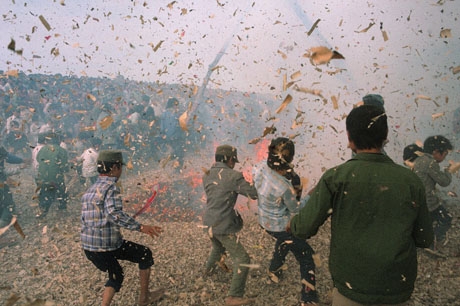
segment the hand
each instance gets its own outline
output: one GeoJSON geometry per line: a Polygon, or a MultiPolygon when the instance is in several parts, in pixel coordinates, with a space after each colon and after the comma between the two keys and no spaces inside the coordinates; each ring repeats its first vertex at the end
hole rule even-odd
{"type": "Polygon", "coordinates": [[[143,225],[141,225],[141,232],[146,234],[152,237],[152,238],[157,237],[163,232],[162,228],[157,226],[143,225]]]}
{"type": "Polygon", "coordinates": [[[449,165],[447,169],[450,173],[454,174],[454,173],[458,172],[458,171],[460,168],[460,162],[456,162],[452,160],[450,160],[449,163],[449,165]]]}
{"type": "Polygon", "coordinates": [[[287,231],[285,232],[291,233],[291,231],[290,220],[286,226],[285,230],[287,231]]]}

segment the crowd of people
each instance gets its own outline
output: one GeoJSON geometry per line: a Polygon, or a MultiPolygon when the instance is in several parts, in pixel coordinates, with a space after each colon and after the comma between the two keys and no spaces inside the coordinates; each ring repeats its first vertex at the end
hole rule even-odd
{"type": "MultiPolygon", "coordinates": [[[[436,185],[447,186],[452,182],[452,176],[460,167],[454,162],[441,171],[439,164],[454,147],[443,135],[429,136],[422,146],[410,144],[404,150],[405,167],[394,162],[385,151],[389,130],[383,98],[376,93],[364,97],[363,102],[352,109],[346,119],[347,140],[353,154],[350,160],[326,171],[309,192],[303,190],[302,180],[294,168],[295,146],[293,140],[283,137],[273,138],[267,147],[267,158],[253,166],[251,183],[241,172],[234,169],[239,160],[236,147],[231,144],[221,144],[216,148],[214,164],[203,175],[203,187],[206,198],[203,220],[204,233],[210,238],[211,250],[203,269],[203,275],[207,278],[226,266],[225,259],[228,255],[232,262],[232,277],[224,305],[247,305],[255,303],[257,299],[245,297],[245,287],[251,263],[250,257],[239,237],[244,221],[236,207],[238,195],[257,200],[259,226],[274,239],[273,255],[267,268],[267,280],[275,284],[281,282],[287,254],[291,251],[299,264],[301,292],[299,306],[318,305],[320,298],[316,289],[317,278],[314,258],[315,252],[308,241],[326,220],[331,219],[331,233],[329,266],[334,284],[332,306],[389,305],[409,305],[417,274],[417,247],[433,252],[442,252],[442,245],[447,243],[452,217],[437,194],[436,185]]],[[[149,290],[151,268],[154,263],[152,251],[146,246],[122,239],[120,228],[141,232],[155,238],[163,232],[160,227],[141,223],[124,211],[119,182],[124,167],[135,167],[146,162],[153,152],[169,152],[178,172],[183,167],[187,141],[179,124],[180,104],[177,98],[168,98],[164,112],[158,117],[148,95],[142,95],[140,100],[129,106],[122,103],[107,103],[117,99],[107,90],[100,99],[88,93],[85,98],[94,102],[92,107],[65,109],[66,105],[41,96],[41,110],[20,101],[20,97],[3,96],[4,109],[2,145],[0,149],[0,198],[0,235],[17,222],[17,213],[7,182],[8,170],[4,163],[16,164],[32,169],[39,201],[38,218],[45,218],[53,202],[58,202],[58,210],[65,210],[69,199],[65,176],[73,168],[86,191],[81,199],[81,245],[88,260],[98,269],[109,274],[102,297],[102,305],[110,305],[115,295],[122,287],[124,272],[118,260],[127,260],[138,264],[140,287],[138,305],[148,305],[162,298],[165,289],[149,290]]]]}

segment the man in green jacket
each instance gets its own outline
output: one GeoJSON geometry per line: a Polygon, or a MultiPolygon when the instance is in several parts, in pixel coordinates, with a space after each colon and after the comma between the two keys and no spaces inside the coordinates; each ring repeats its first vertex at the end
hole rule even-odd
{"type": "Polygon", "coordinates": [[[37,155],[38,169],[37,185],[40,189],[39,198],[39,205],[40,213],[36,216],[39,218],[44,218],[47,214],[51,205],[55,200],[59,200],[59,210],[67,210],[68,195],[65,182],[65,173],[69,171],[67,151],[60,146],[60,135],[55,133],[51,133],[46,136],[45,145],[40,150],[37,155]]]}
{"type": "Polygon", "coordinates": [[[333,299],[332,306],[383,305],[407,305],[414,288],[414,284],[417,274],[417,258],[416,247],[429,247],[433,240],[433,231],[430,216],[427,207],[424,186],[420,179],[408,169],[395,163],[381,151],[388,134],[387,117],[383,109],[370,105],[363,105],[352,110],[345,121],[350,148],[357,154],[350,160],[325,172],[321,178],[305,207],[291,221],[288,228],[293,234],[302,238],[307,238],[316,234],[320,226],[331,216],[331,234],[329,267],[334,284],[333,299]]]}
{"type": "Polygon", "coordinates": [[[229,252],[233,265],[233,275],[228,295],[225,299],[225,305],[232,306],[253,304],[256,300],[244,297],[246,280],[249,272],[250,257],[242,244],[237,234],[240,232],[243,226],[243,220],[235,207],[239,195],[253,199],[257,199],[257,191],[253,185],[246,181],[242,173],[233,169],[238,161],[236,148],[229,145],[221,145],[216,148],[215,157],[215,162],[207,173],[203,177],[203,185],[207,199],[205,212],[203,218],[203,222],[211,241],[212,248],[206,264],[206,275],[212,274],[225,252],[229,252]]]}

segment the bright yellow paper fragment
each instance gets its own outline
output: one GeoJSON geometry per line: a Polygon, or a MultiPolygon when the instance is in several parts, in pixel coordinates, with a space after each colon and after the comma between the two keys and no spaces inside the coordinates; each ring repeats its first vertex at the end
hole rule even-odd
{"type": "Polygon", "coordinates": [[[276,111],[277,115],[278,114],[282,111],[283,111],[286,106],[291,102],[293,98],[292,97],[290,94],[288,94],[280,106],[276,111]]]}

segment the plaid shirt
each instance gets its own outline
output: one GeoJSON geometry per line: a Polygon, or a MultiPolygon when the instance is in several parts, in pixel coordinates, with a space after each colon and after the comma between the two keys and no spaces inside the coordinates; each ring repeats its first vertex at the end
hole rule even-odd
{"type": "Polygon", "coordinates": [[[82,221],[81,236],[82,248],[89,251],[98,252],[112,251],[118,249],[122,244],[122,236],[120,230],[121,227],[131,230],[140,230],[140,224],[135,219],[124,213],[119,188],[116,184],[117,177],[99,176],[95,184],[92,185],[82,197],[82,206],[81,223],[82,221]],[[105,200],[103,200],[105,194],[105,200]]]}
{"type": "Polygon", "coordinates": [[[296,214],[304,204],[308,198],[308,196],[299,202],[296,198],[296,193],[292,185],[289,180],[275,171],[268,167],[267,163],[265,160],[253,167],[253,174],[254,186],[256,187],[258,195],[258,206],[259,224],[265,229],[274,232],[284,232],[290,219],[291,215],[296,214]]]}

